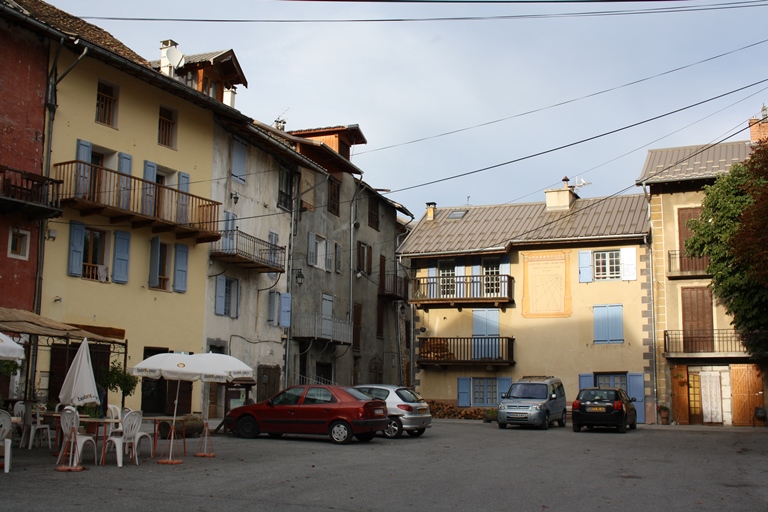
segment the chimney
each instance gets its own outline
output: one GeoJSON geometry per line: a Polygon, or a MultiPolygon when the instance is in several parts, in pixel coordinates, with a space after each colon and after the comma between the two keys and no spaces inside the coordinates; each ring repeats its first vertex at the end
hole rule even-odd
{"type": "Polygon", "coordinates": [[[223,103],[235,109],[236,90],[235,86],[224,90],[223,95],[223,103]]]}
{"type": "MultiPolygon", "coordinates": [[[[174,77],[174,64],[173,61],[175,56],[178,59],[177,55],[181,55],[177,48],[178,44],[171,39],[160,41],[161,45],[160,72],[167,76],[174,77]],[[170,55],[168,54],[170,49],[170,55]]],[[[178,65],[178,62],[174,63],[178,65]]]]}
{"type": "Polygon", "coordinates": [[[750,134],[750,140],[754,143],[768,138],[768,108],[763,104],[761,118],[753,118],[749,120],[750,134]]]}
{"type": "Polygon", "coordinates": [[[426,220],[432,221],[435,218],[436,204],[435,202],[429,202],[427,203],[426,204],[426,220]]]}
{"type": "Polygon", "coordinates": [[[576,193],[574,187],[569,186],[569,179],[566,175],[562,180],[564,184],[563,188],[545,190],[546,204],[546,212],[557,211],[569,211],[572,205],[579,197],[576,193]]]}

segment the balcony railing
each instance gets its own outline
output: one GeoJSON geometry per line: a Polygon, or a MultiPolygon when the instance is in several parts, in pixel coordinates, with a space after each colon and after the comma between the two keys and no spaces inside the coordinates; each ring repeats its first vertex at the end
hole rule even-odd
{"type": "Polygon", "coordinates": [[[676,250],[668,251],[668,270],[667,275],[670,277],[693,277],[708,276],[707,267],[709,264],[709,257],[687,257],[684,252],[676,250]]]}
{"type": "Polygon", "coordinates": [[[254,269],[264,272],[285,272],[286,249],[242,232],[238,229],[233,230],[226,230],[221,232],[221,239],[212,244],[210,258],[230,263],[243,268],[254,269]]]}
{"type": "Polygon", "coordinates": [[[310,339],[317,339],[339,344],[351,344],[353,339],[353,324],[345,320],[325,316],[317,314],[292,314],[291,321],[291,335],[293,338],[310,339]]]}
{"type": "Polygon", "coordinates": [[[384,279],[379,282],[379,287],[378,294],[381,296],[397,299],[407,299],[408,295],[407,280],[408,279],[393,273],[383,275],[384,279]]]}
{"type": "Polygon", "coordinates": [[[504,303],[513,302],[514,292],[514,278],[508,275],[469,275],[467,276],[437,277],[421,277],[414,280],[413,284],[411,302],[416,304],[435,303],[476,302],[485,302],[504,303]]]}
{"type": "Polygon", "coordinates": [[[70,161],[54,165],[54,177],[62,181],[61,200],[63,205],[79,210],[82,215],[100,215],[110,218],[113,223],[128,222],[135,228],[150,226],[153,232],[174,232],[177,238],[195,238],[197,242],[211,242],[221,238],[217,228],[218,211],[220,203],[136,177],[80,161],[70,161]]]}
{"type": "Polygon", "coordinates": [[[429,365],[501,365],[507,366],[515,364],[513,350],[514,337],[456,337],[452,338],[438,337],[423,338],[419,337],[418,342],[419,352],[416,359],[418,364],[422,366],[429,365]]]}
{"type": "Polygon", "coordinates": [[[721,355],[725,354],[746,355],[746,350],[743,344],[743,337],[739,332],[731,329],[715,329],[711,330],[669,330],[664,333],[665,353],[682,353],[688,355],[698,354],[703,355],[721,355]]]}
{"type": "Polygon", "coordinates": [[[60,216],[62,212],[60,204],[60,196],[61,182],[53,179],[0,165],[0,212],[19,212],[33,219],[51,218],[60,216]]]}

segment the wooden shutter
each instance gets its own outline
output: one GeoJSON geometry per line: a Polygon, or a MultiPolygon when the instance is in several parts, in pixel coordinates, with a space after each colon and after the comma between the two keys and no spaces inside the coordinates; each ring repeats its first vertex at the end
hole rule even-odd
{"type": "Polygon", "coordinates": [[[460,377],[457,379],[458,393],[458,407],[467,407],[471,406],[471,378],[467,377],[460,377]]]}
{"type": "Polygon", "coordinates": [[[150,241],[150,257],[149,288],[156,288],[159,286],[160,254],[160,237],[153,237],[150,241]]]}
{"type": "Polygon", "coordinates": [[[693,207],[691,208],[682,208],[678,209],[678,234],[680,271],[687,271],[696,270],[699,265],[698,259],[688,258],[685,255],[685,241],[693,236],[693,232],[687,225],[688,220],[699,219],[701,215],[701,207],[693,207]]]}
{"type": "Polygon", "coordinates": [[[88,196],[90,189],[91,160],[92,156],[92,145],[90,142],[78,139],[77,142],[76,159],[79,163],[77,165],[75,187],[75,197],[84,198],[88,196]]]}
{"type": "Polygon", "coordinates": [[[175,258],[174,281],[173,287],[175,292],[186,292],[187,288],[188,260],[189,247],[183,244],[175,244],[175,258]]]}
{"type": "Polygon", "coordinates": [[[681,289],[681,294],[683,329],[683,346],[684,352],[714,352],[713,308],[711,291],[709,287],[688,287],[681,289]]]}
{"type": "Polygon", "coordinates": [[[627,391],[629,396],[635,398],[635,406],[637,413],[637,423],[645,423],[645,404],[644,399],[645,391],[643,373],[627,373],[627,391]]]}
{"type": "Polygon", "coordinates": [[[118,172],[126,176],[118,176],[118,207],[125,210],[131,210],[131,178],[129,177],[132,173],[132,156],[129,154],[120,152],[118,155],[118,172]]]}
{"type": "Polygon", "coordinates": [[[143,178],[147,183],[142,183],[142,214],[150,216],[154,216],[155,212],[155,201],[156,187],[155,183],[157,178],[157,164],[149,161],[144,161],[144,169],[143,178]]]}
{"type": "Polygon", "coordinates": [[[579,390],[584,388],[591,387],[595,385],[594,380],[594,376],[591,372],[587,374],[579,374],[579,390]]]}
{"type": "Polygon", "coordinates": [[[215,314],[220,315],[224,315],[225,309],[226,278],[223,274],[216,277],[215,302],[215,314]]]}
{"type": "Polygon", "coordinates": [[[130,243],[131,233],[124,231],[114,231],[114,249],[113,266],[112,281],[115,283],[127,283],[129,274],[130,243]]]}
{"type": "Polygon", "coordinates": [[[621,272],[621,280],[637,280],[636,248],[632,247],[630,248],[620,248],[621,272]]]}
{"type": "Polygon", "coordinates": [[[579,251],[578,255],[579,275],[579,282],[585,283],[593,281],[592,272],[592,251],[579,251]]]}
{"type": "Polygon", "coordinates": [[[85,224],[75,221],[70,221],[70,239],[68,265],[68,275],[78,277],[82,276],[82,271],[84,251],[84,246],[85,224]]]}

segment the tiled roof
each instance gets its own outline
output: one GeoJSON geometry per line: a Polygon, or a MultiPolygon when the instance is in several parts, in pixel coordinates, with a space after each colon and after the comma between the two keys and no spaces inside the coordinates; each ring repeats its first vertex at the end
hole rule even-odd
{"type": "Polygon", "coordinates": [[[88,41],[104,49],[121,56],[142,66],[149,68],[150,64],[147,60],[140,56],[106,31],[81,19],[63,11],[41,0],[14,0],[10,2],[2,1],[13,9],[14,4],[22,8],[24,13],[32,18],[60,31],[88,41]]]}
{"type": "Polygon", "coordinates": [[[714,178],[718,175],[729,171],[731,164],[744,161],[749,155],[751,151],[750,141],[737,141],[712,145],[701,145],[649,150],[640,178],[635,182],[639,185],[643,183],[660,183],[714,178]]]}
{"type": "Polygon", "coordinates": [[[576,199],[570,210],[547,212],[545,202],[483,206],[462,206],[436,209],[434,220],[428,220],[424,216],[397,251],[404,255],[487,252],[499,252],[508,244],[525,245],[529,244],[594,240],[613,240],[623,238],[640,238],[648,233],[647,204],[644,195],[625,195],[605,198],[576,199]],[[467,211],[461,219],[448,219],[451,212],[467,211]]]}

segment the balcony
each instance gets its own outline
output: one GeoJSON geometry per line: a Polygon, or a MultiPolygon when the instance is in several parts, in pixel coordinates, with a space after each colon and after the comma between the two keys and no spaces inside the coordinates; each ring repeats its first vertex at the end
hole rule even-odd
{"type": "Polygon", "coordinates": [[[470,275],[468,276],[434,277],[421,277],[414,280],[410,302],[418,306],[434,304],[445,304],[492,303],[496,307],[503,306],[510,303],[514,303],[514,278],[508,275],[470,275]]]}
{"type": "Polygon", "coordinates": [[[715,329],[711,330],[669,330],[664,333],[665,357],[690,357],[695,358],[718,357],[749,357],[742,342],[743,338],[740,333],[731,329],[715,329]]]}
{"type": "Polygon", "coordinates": [[[427,366],[470,365],[477,366],[510,366],[515,365],[513,354],[513,337],[486,337],[442,338],[418,338],[418,346],[419,352],[416,359],[417,364],[422,367],[427,366]]]}
{"type": "Polygon", "coordinates": [[[353,340],[353,324],[345,320],[325,316],[318,314],[293,314],[291,320],[291,335],[293,339],[320,340],[335,344],[347,345],[351,345],[353,340]]]}
{"type": "Polygon", "coordinates": [[[390,273],[383,276],[384,279],[379,282],[378,296],[397,300],[404,300],[408,298],[407,279],[394,273],[390,273]]]}
{"type": "Polygon", "coordinates": [[[242,268],[256,270],[263,273],[268,272],[283,273],[285,269],[286,249],[259,239],[251,235],[242,232],[238,229],[221,231],[221,239],[212,244],[210,258],[216,260],[229,263],[242,268]]]}
{"type": "Polygon", "coordinates": [[[709,257],[687,257],[684,252],[676,250],[668,251],[668,256],[667,277],[671,279],[708,277],[707,267],[709,264],[709,257]]]}
{"type": "Polygon", "coordinates": [[[0,213],[19,213],[33,220],[58,217],[63,213],[60,204],[60,192],[61,182],[35,174],[0,165],[0,213]]]}
{"type": "Polygon", "coordinates": [[[97,215],[109,218],[112,224],[129,223],[134,228],[151,227],[153,233],[170,232],[175,233],[177,239],[192,238],[199,243],[217,241],[221,236],[216,228],[220,203],[193,195],[182,191],[119,172],[79,161],[70,161],[54,165],[54,176],[62,182],[61,204],[80,211],[82,216],[97,215]]]}

